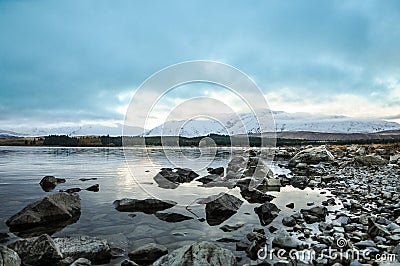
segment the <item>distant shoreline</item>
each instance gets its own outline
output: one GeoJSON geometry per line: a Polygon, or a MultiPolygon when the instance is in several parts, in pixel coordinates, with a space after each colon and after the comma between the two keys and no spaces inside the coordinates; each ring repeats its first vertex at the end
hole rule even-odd
{"type": "MultiPolygon", "coordinates": [[[[166,136],[161,140],[160,136],[138,137],[126,137],[122,141],[123,137],[97,136],[78,136],[54,135],[39,137],[10,137],[0,138],[0,146],[37,146],[60,147],[116,147],[129,146],[143,146],[144,142],[146,146],[197,147],[201,146],[206,147],[215,145],[221,147],[238,146],[236,147],[245,146],[260,147],[262,141],[260,135],[255,134],[251,135],[232,136],[212,134],[208,136],[188,138],[186,137],[179,137],[177,142],[177,137],[166,136]]],[[[302,132],[284,132],[276,133],[276,139],[274,138],[275,134],[271,133],[264,136],[264,143],[276,146],[323,145],[321,144],[334,145],[365,144],[385,144],[400,143],[400,131],[386,131],[388,132],[368,133],[354,133],[350,134],[336,133],[302,132]]]]}

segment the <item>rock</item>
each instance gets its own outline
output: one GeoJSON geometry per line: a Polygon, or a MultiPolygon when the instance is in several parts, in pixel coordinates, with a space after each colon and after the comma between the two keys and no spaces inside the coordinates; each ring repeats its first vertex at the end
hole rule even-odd
{"type": "Polygon", "coordinates": [[[327,150],[325,146],[324,145],[322,146],[309,148],[301,151],[294,156],[289,162],[289,166],[295,166],[299,163],[316,164],[320,163],[321,162],[326,162],[333,161],[334,157],[331,153],[331,152],[327,150]]]}
{"type": "Polygon", "coordinates": [[[15,251],[11,249],[6,247],[7,246],[0,245],[0,265],[5,266],[17,266],[21,265],[21,260],[19,256],[15,251]]]}
{"type": "Polygon", "coordinates": [[[22,263],[25,265],[51,265],[61,260],[63,256],[59,249],[55,244],[52,238],[46,234],[33,238],[29,238],[25,240],[20,240],[13,243],[8,246],[17,252],[20,258],[22,258],[22,263]]]}
{"type": "Polygon", "coordinates": [[[64,192],[69,194],[76,193],[81,191],[81,188],[71,188],[64,190],[60,190],[60,192],[64,192]]]}
{"type": "Polygon", "coordinates": [[[225,225],[219,228],[221,229],[221,230],[225,232],[229,232],[237,230],[245,225],[242,223],[240,223],[238,224],[230,226],[232,225],[225,225]]]}
{"type": "Polygon", "coordinates": [[[385,237],[390,235],[390,232],[383,226],[376,223],[371,219],[369,219],[368,222],[368,234],[373,238],[377,236],[385,237]]]}
{"type": "Polygon", "coordinates": [[[307,186],[309,182],[309,181],[308,177],[304,176],[293,176],[290,181],[290,184],[294,187],[302,189],[305,189],[307,186]]]}
{"type": "Polygon", "coordinates": [[[270,187],[281,187],[281,183],[280,179],[273,178],[269,178],[268,180],[267,178],[267,186],[270,187]]]}
{"type": "Polygon", "coordinates": [[[159,219],[163,221],[164,221],[172,223],[185,221],[186,220],[190,220],[194,218],[192,217],[187,216],[177,213],[155,213],[155,216],[159,219]]]}
{"type": "Polygon", "coordinates": [[[88,191],[97,192],[99,192],[99,184],[96,184],[89,187],[85,189],[88,191]]]}
{"type": "Polygon", "coordinates": [[[76,222],[80,218],[81,208],[80,198],[78,194],[56,193],[44,198],[44,199],[37,201],[27,206],[22,210],[8,219],[6,223],[10,228],[10,230],[20,235],[26,234],[39,235],[43,233],[53,233],[69,224],[76,222]]]}
{"type": "Polygon", "coordinates": [[[281,210],[274,204],[269,202],[267,202],[261,205],[261,206],[254,208],[255,213],[258,215],[261,225],[265,226],[272,222],[278,215],[278,214],[281,210]]]}
{"type": "Polygon", "coordinates": [[[64,257],[71,257],[74,259],[85,258],[89,260],[95,264],[104,264],[109,262],[111,258],[111,249],[107,241],[105,240],[87,236],[71,236],[65,237],[54,238],[54,242],[61,252],[64,257]]]}
{"type": "Polygon", "coordinates": [[[166,179],[171,182],[176,183],[181,183],[190,182],[199,176],[199,175],[190,169],[186,168],[173,168],[175,169],[167,168],[162,168],[159,174],[166,179]]]}
{"type": "Polygon", "coordinates": [[[209,174],[213,174],[221,176],[225,175],[224,174],[224,167],[218,167],[216,168],[208,168],[207,170],[209,174]]]}
{"type": "Polygon", "coordinates": [[[205,211],[206,209],[206,219],[208,224],[212,226],[221,224],[221,223],[229,218],[237,212],[241,205],[242,205],[243,201],[232,195],[225,193],[221,193],[218,195],[209,197],[205,200],[207,201],[205,211]]]}
{"type": "Polygon", "coordinates": [[[374,241],[370,240],[364,240],[366,241],[361,241],[354,244],[356,247],[361,248],[372,247],[376,247],[376,243],[375,245],[374,241]]]}
{"type": "Polygon", "coordinates": [[[220,180],[221,177],[219,175],[213,174],[211,174],[197,179],[194,181],[202,182],[200,183],[207,184],[214,181],[220,180]]]}
{"type": "Polygon", "coordinates": [[[121,266],[139,266],[138,264],[130,260],[126,259],[125,260],[121,262],[121,266]]]}
{"type": "Polygon", "coordinates": [[[282,248],[285,249],[299,249],[303,247],[304,245],[304,243],[290,235],[289,233],[283,230],[279,230],[281,231],[276,232],[276,234],[272,241],[273,248],[274,247],[282,248]]]}
{"type": "Polygon", "coordinates": [[[57,184],[61,183],[65,183],[67,181],[64,179],[60,179],[56,178],[53,176],[46,176],[42,178],[39,184],[40,184],[41,188],[46,192],[52,191],[57,185],[57,184]]]}
{"type": "Polygon", "coordinates": [[[157,183],[159,187],[166,189],[176,189],[179,185],[179,183],[175,183],[170,181],[164,177],[160,174],[158,174],[153,178],[156,183],[157,183]]]}
{"type": "Polygon", "coordinates": [[[8,241],[9,239],[9,235],[6,233],[1,233],[0,231],[0,243],[4,243],[8,241]]]}
{"type": "Polygon", "coordinates": [[[358,156],[354,158],[355,162],[356,162],[362,165],[367,166],[380,165],[384,165],[388,164],[388,161],[382,158],[381,156],[377,155],[368,155],[364,156],[358,156]]]}
{"type": "Polygon", "coordinates": [[[323,222],[324,220],[325,222],[325,218],[327,215],[327,209],[328,208],[324,207],[317,206],[310,209],[301,209],[300,211],[303,215],[307,223],[311,223],[319,221],[323,222]]]}
{"type": "Polygon", "coordinates": [[[394,164],[399,164],[400,160],[400,154],[396,154],[391,156],[390,155],[389,163],[394,164]]]}
{"type": "Polygon", "coordinates": [[[289,227],[292,227],[296,225],[296,220],[292,217],[286,217],[282,219],[282,224],[289,227]]]}
{"type": "Polygon", "coordinates": [[[173,201],[163,201],[156,199],[143,199],[145,200],[131,199],[125,198],[123,199],[114,201],[114,205],[116,210],[123,212],[142,212],[148,214],[153,214],[159,211],[163,210],[168,209],[176,205],[177,203],[173,201]]]}
{"type": "Polygon", "coordinates": [[[155,261],[162,256],[168,254],[168,249],[164,246],[153,243],[149,243],[135,250],[130,252],[128,255],[130,259],[140,264],[149,264],[155,261]]]}
{"type": "Polygon", "coordinates": [[[97,180],[97,178],[80,178],[79,180],[83,182],[93,180],[97,180]]]}
{"type": "Polygon", "coordinates": [[[295,203],[290,203],[285,206],[288,208],[293,209],[295,205],[293,204],[295,203]]]}
{"type": "Polygon", "coordinates": [[[226,249],[222,248],[215,244],[204,241],[185,246],[173,251],[169,254],[162,257],[155,262],[152,266],[162,266],[166,265],[171,266],[183,266],[187,265],[200,266],[222,266],[229,265],[236,266],[237,264],[236,259],[232,252],[226,249]]]}
{"type": "Polygon", "coordinates": [[[69,266],[90,266],[92,265],[91,261],[85,258],[80,258],[76,260],[69,266]]]}

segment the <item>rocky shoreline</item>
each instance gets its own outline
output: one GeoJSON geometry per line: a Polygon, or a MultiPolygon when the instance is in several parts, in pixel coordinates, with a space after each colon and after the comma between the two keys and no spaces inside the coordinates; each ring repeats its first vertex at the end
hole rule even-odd
{"type": "MultiPolygon", "coordinates": [[[[275,174],[263,160],[264,154],[252,150],[235,154],[227,166],[207,169],[208,175],[200,176],[190,169],[174,168],[162,168],[153,180],[160,188],[172,191],[182,184],[196,181],[205,187],[223,187],[239,190],[241,198],[226,192],[205,198],[197,199],[197,203],[204,205],[205,219],[183,215],[169,210],[178,203],[165,199],[144,199],[128,198],[116,199],[113,204],[115,209],[132,217],[138,212],[155,215],[158,219],[171,223],[197,219],[211,226],[217,226],[229,236],[215,241],[194,241],[174,250],[156,243],[147,243],[133,250],[126,250],[104,239],[86,236],[51,237],[54,233],[81,219],[81,200],[79,194],[82,188],[72,188],[53,193],[54,188],[67,180],[46,176],[39,182],[42,189],[52,194],[29,205],[8,219],[7,223],[12,233],[19,237],[16,241],[8,241],[9,233],[0,233],[0,240],[8,246],[0,245],[0,265],[85,265],[114,264],[115,258],[130,257],[117,265],[337,265],[395,265],[400,262],[400,154],[398,148],[379,148],[352,145],[328,148],[324,146],[295,148],[291,147],[278,149],[275,154],[284,167],[290,170],[290,174],[275,174]],[[293,211],[276,224],[271,225],[284,210],[272,202],[274,198],[270,191],[279,191],[285,185],[300,189],[311,188],[324,194],[328,191],[335,197],[328,197],[319,205],[308,201],[308,208],[296,209],[296,201],[287,204],[286,208],[293,211]],[[237,232],[243,229],[243,224],[221,224],[237,214],[245,201],[256,205],[253,210],[259,219],[259,225],[239,237],[237,232]],[[263,258],[264,250],[297,250],[296,258],[283,257],[271,252],[263,258]],[[321,256],[313,257],[301,257],[301,251],[312,251],[321,256]],[[356,258],[347,256],[349,252],[365,255],[356,258]],[[393,260],[377,261],[377,255],[393,260]],[[221,243],[228,243],[232,248],[227,250],[221,243]],[[328,249],[334,249],[334,253],[327,253],[328,249]],[[394,261],[390,254],[397,255],[394,261]]],[[[91,192],[99,192],[99,183],[85,188],[91,192]]]]}

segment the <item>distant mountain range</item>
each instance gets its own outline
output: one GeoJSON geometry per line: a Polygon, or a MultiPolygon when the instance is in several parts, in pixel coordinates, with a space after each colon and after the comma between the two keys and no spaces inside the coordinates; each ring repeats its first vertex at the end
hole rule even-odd
{"type": "MultiPolygon", "coordinates": [[[[400,130],[400,124],[379,119],[365,119],[340,116],[313,115],[305,113],[297,113],[273,112],[277,134],[293,134],[293,132],[309,132],[324,133],[347,134],[361,134],[374,133],[391,130],[400,130]]],[[[219,118],[220,122],[213,120],[191,120],[185,123],[185,121],[169,121],[159,126],[145,132],[145,136],[177,136],[189,137],[204,136],[210,134],[216,134],[235,135],[247,133],[256,134],[261,132],[257,119],[251,114],[246,113],[238,115],[224,115],[219,118]]],[[[123,124],[115,124],[115,126],[93,125],[45,128],[41,127],[28,127],[4,128],[0,129],[0,137],[32,137],[52,135],[87,136],[98,136],[103,135],[118,136],[122,136],[123,124]]],[[[132,127],[129,131],[130,135],[143,135],[144,129],[137,127],[132,127]]],[[[266,110],[260,115],[270,115],[270,111],[266,110]]]]}

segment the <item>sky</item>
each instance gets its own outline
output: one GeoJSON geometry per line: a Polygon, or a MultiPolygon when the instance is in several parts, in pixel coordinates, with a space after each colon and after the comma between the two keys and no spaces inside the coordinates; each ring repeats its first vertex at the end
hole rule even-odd
{"type": "MultiPolygon", "coordinates": [[[[400,122],[400,1],[233,1],[85,1],[16,1],[0,0],[0,128],[15,125],[29,125],[42,126],[93,123],[114,123],[123,121],[132,96],[139,86],[154,73],[173,64],[193,60],[211,60],[231,65],[250,76],[259,86],[271,109],[289,112],[301,112],[379,118],[400,122]]],[[[160,117],[193,94],[193,90],[184,89],[164,96],[161,102],[160,117]]],[[[209,87],[205,84],[197,93],[224,99],[226,104],[234,106],[237,100],[227,95],[223,88],[209,87]]],[[[152,122],[155,126],[159,118],[152,122]]]]}

